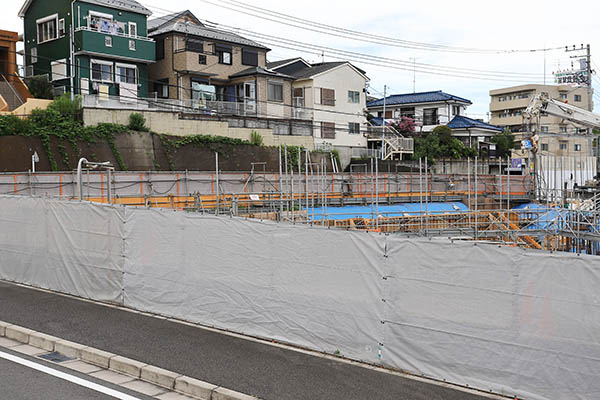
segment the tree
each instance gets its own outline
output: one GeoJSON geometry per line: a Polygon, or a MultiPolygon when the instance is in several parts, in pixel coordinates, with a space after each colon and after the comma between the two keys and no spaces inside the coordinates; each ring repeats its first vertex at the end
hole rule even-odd
{"type": "Polygon", "coordinates": [[[497,156],[502,157],[507,157],[511,155],[511,151],[514,147],[514,143],[515,139],[509,127],[506,127],[504,131],[498,134],[492,138],[492,142],[496,144],[496,152],[497,156]]]}
{"type": "Polygon", "coordinates": [[[476,150],[466,146],[459,140],[452,136],[452,131],[448,126],[443,125],[437,127],[429,134],[422,138],[415,138],[415,147],[413,155],[413,159],[423,158],[427,157],[429,162],[439,158],[452,158],[457,159],[467,157],[473,157],[477,155],[476,150]]]}
{"type": "Polygon", "coordinates": [[[408,117],[402,117],[400,121],[395,122],[390,125],[400,133],[404,135],[413,135],[415,131],[415,125],[414,120],[408,117]]]}
{"type": "Polygon", "coordinates": [[[34,98],[43,99],[54,99],[53,91],[53,87],[52,83],[48,81],[47,75],[42,75],[30,77],[25,79],[25,82],[30,92],[34,98]]]}

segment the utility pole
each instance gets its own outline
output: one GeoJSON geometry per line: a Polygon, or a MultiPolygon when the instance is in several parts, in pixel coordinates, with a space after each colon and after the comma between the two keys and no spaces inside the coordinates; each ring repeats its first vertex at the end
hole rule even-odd
{"type": "Polygon", "coordinates": [[[386,107],[387,85],[384,85],[384,90],[383,107],[382,128],[382,136],[381,159],[384,160],[385,154],[384,156],[385,142],[385,134],[386,126],[385,122],[386,112],[386,107]]]}

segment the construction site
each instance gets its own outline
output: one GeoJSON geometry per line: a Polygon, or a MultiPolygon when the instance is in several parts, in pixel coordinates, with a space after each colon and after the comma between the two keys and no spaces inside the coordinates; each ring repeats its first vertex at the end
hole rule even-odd
{"type": "Polygon", "coordinates": [[[310,162],[309,154],[305,152],[305,160],[294,167],[282,159],[279,173],[265,172],[265,163],[253,163],[251,172],[223,172],[218,167],[218,153],[215,153],[215,170],[210,172],[116,172],[110,164],[81,161],[79,170],[59,173],[5,173],[0,175],[0,194],[43,196],[135,207],[162,208],[203,214],[224,215],[297,224],[325,226],[334,229],[374,231],[390,234],[430,237],[447,237],[456,240],[485,241],[540,250],[600,254],[600,198],[595,181],[589,179],[595,169],[595,163],[581,167],[575,177],[563,159],[545,162],[555,168],[516,175],[507,160],[500,160],[493,166],[503,173],[483,174],[481,163],[476,159],[468,160],[467,173],[447,174],[433,173],[426,160],[419,160],[419,168],[412,172],[380,172],[373,159],[363,164],[352,165],[348,173],[330,172],[323,158],[319,164],[310,162]]]}

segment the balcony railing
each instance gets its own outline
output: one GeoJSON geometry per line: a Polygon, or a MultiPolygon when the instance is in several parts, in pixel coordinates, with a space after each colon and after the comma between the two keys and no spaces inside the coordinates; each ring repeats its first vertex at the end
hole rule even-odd
{"type": "Polygon", "coordinates": [[[95,95],[83,95],[83,107],[122,109],[179,112],[193,114],[220,116],[242,116],[275,119],[286,119],[311,120],[313,116],[312,110],[301,108],[292,107],[288,105],[275,103],[259,103],[255,101],[237,102],[197,100],[191,99],[183,100],[152,98],[142,98],[134,99],[127,97],[95,95]]]}

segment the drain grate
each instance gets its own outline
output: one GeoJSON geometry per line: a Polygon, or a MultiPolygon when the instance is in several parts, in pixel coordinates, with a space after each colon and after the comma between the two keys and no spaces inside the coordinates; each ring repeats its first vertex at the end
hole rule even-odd
{"type": "Polygon", "coordinates": [[[48,353],[40,355],[38,357],[46,360],[54,362],[59,363],[67,361],[74,360],[74,358],[68,357],[63,354],[56,352],[50,352],[52,353],[48,353]]]}

